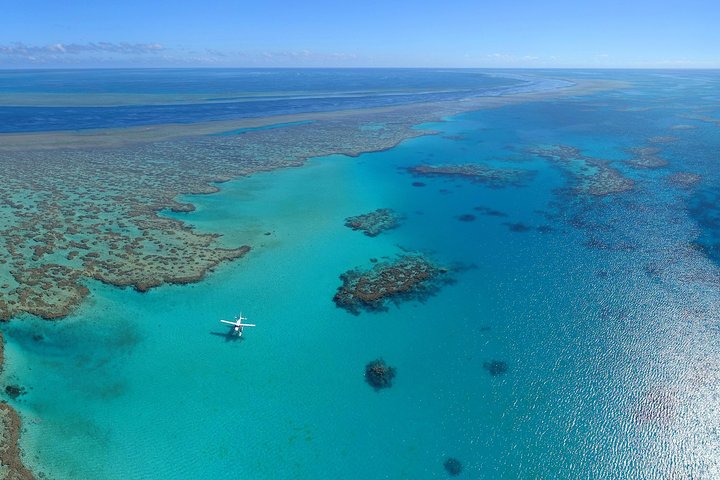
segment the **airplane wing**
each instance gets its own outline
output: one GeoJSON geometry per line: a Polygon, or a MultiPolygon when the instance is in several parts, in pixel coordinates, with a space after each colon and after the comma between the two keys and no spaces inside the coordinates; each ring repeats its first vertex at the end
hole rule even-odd
{"type": "Polygon", "coordinates": [[[236,322],[233,322],[225,320],[220,320],[221,323],[223,323],[231,325],[236,325],[236,322]]]}

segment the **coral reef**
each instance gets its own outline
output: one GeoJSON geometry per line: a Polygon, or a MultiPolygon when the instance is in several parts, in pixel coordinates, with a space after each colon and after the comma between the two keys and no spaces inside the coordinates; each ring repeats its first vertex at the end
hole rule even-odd
{"type": "Polygon", "coordinates": [[[436,292],[442,285],[451,281],[448,277],[448,269],[436,266],[421,254],[407,254],[399,256],[393,261],[375,263],[371,269],[365,271],[356,269],[344,273],[340,277],[343,283],[338,289],[333,299],[337,306],[357,315],[363,310],[370,311],[382,311],[387,309],[387,301],[397,302],[413,299],[422,300],[436,292]]]}
{"type": "Polygon", "coordinates": [[[508,228],[509,230],[513,232],[520,233],[526,232],[531,230],[531,227],[528,226],[520,222],[513,223],[507,222],[505,224],[508,228]]]}
{"type": "Polygon", "coordinates": [[[216,183],[260,172],[303,165],[307,158],[337,154],[355,155],[392,148],[404,140],[434,132],[413,127],[471,109],[565,96],[611,88],[615,84],[604,81],[583,81],[565,89],[506,97],[469,99],[465,102],[421,103],[386,107],[185,124],[158,125],[111,129],[0,135],[0,169],[4,172],[0,189],[0,320],[5,320],[25,312],[49,319],[67,316],[89,293],[84,284],[90,277],[117,286],[131,286],[142,291],[168,282],[181,283],[196,281],[221,262],[238,258],[248,251],[248,246],[219,247],[216,235],[196,232],[172,216],[192,211],[195,206],[176,200],[179,194],[217,193],[216,183]],[[243,135],[216,135],[242,129],[243,135]],[[292,128],[268,128],[280,124],[293,124],[292,128]]]}
{"type": "Polygon", "coordinates": [[[500,188],[510,186],[521,186],[528,180],[533,177],[534,172],[526,170],[506,169],[493,168],[478,164],[440,165],[428,165],[425,164],[407,168],[408,172],[415,176],[457,178],[469,180],[476,183],[480,183],[495,188],[500,188]]]}
{"type": "MultiPolygon", "coordinates": [[[[681,115],[678,115],[682,118],[699,121],[701,122],[713,124],[716,126],[720,126],[720,118],[715,117],[706,115],[698,114],[685,114],[681,115]]],[[[684,129],[691,126],[687,125],[684,129]]]]}
{"type": "Polygon", "coordinates": [[[27,392],[26,391],[24,387],[16,385],[8,385],[5,387],[5,391],[8,396],[13,399],[16,399],[18,396],[23,395],[27,392]]]}
{"type": "Polygon", "coordinates": [[[584,244],[586,247],[594,249],[603,250],[622,252],[630,252],[635,251],[638,249],[637,245],[626,241],[620,240],[612,242],[591,236],[584,244]]]}
{"type": "Polygon", "coordinates": [[[662,150],[654,147],[644,147],[642,148],[633,148],[628,151],[634,156],[625,162],[625,163],[636,168],[649,169],[655,169],[667,166],[668,161],[656,155],[662,150]]]}
{"type": "Polygon", "coordinates": [[[394,228],[398,226],[402,218],[391,209],[387,208],[381,208],[369,213],[351,217],[349,217],[345,220],[345,226],[355,230],[363,231],[366,236],[374,237],[386,230],[394,228]]]}
{"type": "Polygon", "coordinates": [[[6,172],[12,172],[0,188],[0,262],[4,267],[1,272],[0,318],[5,320],[24,312],[50,319],[66,316],[89,294],[84,282],[89,278],[118,286],[130,286],[141,291],[166,283],[185,283],[197,281],[220,262],[244,256],[250,247],[222,248],[215,242],[219,235],[198,233],[179,220],[158,215],[162,209],[189,211],[189,207],[174,200],[175,195],[184,189],[194,192],[210,192],[217,189],[206,184],[217,176],[201,176],[196,168],[187,168],[180,156],[193,157],[179,145],[147,145],[142,148],[98,152],[82,150],[17,152],[5,155],[0,160],[6,172]],[[199,175],[194,179],[187,174],[199,175]]]}
{"type": "Polygon", "coordinates": [[[648,139],[649,143],[672,143],[677,141],[680,139],[676,136],[668,135],[662,135],[660,136],[655,136],[648,139]]]}
{"type": "Polygon", "coordinates": [[[166,215],[161,212],[191,212],[195,206],[176,200],[180,193],[206,194],[219,191],[214,183],[260,172],[303,165],[306,158],[337,153],[356,155],[365,151],[387,149],[407,138],[428,133],[411,129],[415,120],[392,110],[381,115],[359,112],[330,116],[326,120],[290,129],[258,130],[235,136],[191,136],[169,140],[130,142],[124,139],[125,130],[78,136],[71,134],[33,134],[24,136],[24,142],[16,143],[6,136],[7,142],[0,143],[0,168],[5,172],[0,190],[0,320],[6,320],[24,312],[48,319],[65,317],[88,295],[87,280],[94,279],[112,285],[144,291],[163,284],[196,282],[219,263],[241,257],[251,249],[246,245],[220,247],[217,234],[197,232],[181,221],[177,215],[166,215]],[[358,125],[370,118],[383,118],[386,127],[380,132],[358,130],[358,125]],[[117,146],[97,148],[91,145],[109,137],[117,142],[117,146]]]}
{"type": "Polygon", "coordinates": [[[16,411],[6,403],[0,403],[0,422],[2,425],[2,440],[0,446],[0,464],[3,468],[6,480],[32,480],[35,478],[33,475],[22,462],[20,449],[18,444],[21,427],[21,423],[20,418],[16,411]]]}
{"type": "Polygon", "coordinates": [[[462,214],[457,217],[458,220],[462,222],[472,222],[476,220],[476,216],[472,214],[462,214]]]}
{"type": "Polygon", "coordinates": [[[542,225],[537,227],[536,226],[536,230],[540,233],[545,234],[551,233],[553,230],[553,228],[549,225],[542,225]]]}
{"type": "Polygon", "coordinates": [[[365,368],[365,379],[367,383],[377,391],[378,391],[384,388],[389,388],[392,386],[392,382],[396,374],[396,369],[386,364],[383,359],[377,359],[368,363],[365,368]]]}
{"type": "Polygon", "coordinates": [[[488,216],[503,217],[507,217],[508,215],[504,212],[488,207],[482,206],[478,206],[473,209],[483,214],[488,216]]]}
{"type": "Polygon", "coordinates": [[[634,190],[634,180],[625,177],[617,170],[609,166],[608,161],[587,156],[575,147],[563,145],[552,145],[550,146],[540,146],[529,149],[530,153],[546,159],[561,168],[565,174],[569,176],[573,184],[570,190],[577,195],[583,195],[602,196],[634,190]]]}
{"type": "Polygon", "coordinates": [[[673,174],[668,177],[668,181],[675,185],[682,187],[687,188],[694,186],[699,183],[703,178],[699,175],[694,173],[684,172],[678,172],[673,174]]]}
{"type": "Polygon", "coordinates": [[[459,476],[462,471],[462,466],[461,462],[457,459],[452,457],[448,457],[443,464],[443,466],[447,473],[451,476],[459,476]]]}
{"type": "Polygon", "coordinates": [[[492,376],[498,376],[507,373],[508,369],[508,366],[506,362],[497,360],[493,360],[490,362],[484,362],[483,366],[490,374],[492,376]]]}
{"type": "MultiPolygon", "coordinates": [[[[18,442],[21,430],[21,421],[19,415],[10,405],[5,402],[0,402],[0,471],[4,476],[4,480],[32,480],[36,477],[25,467],[21,459],[21,454],[18,442]]],[[[4,364],[4,339],[2,333],[0,333],[0,370],[1,372],[4,364]]]]}

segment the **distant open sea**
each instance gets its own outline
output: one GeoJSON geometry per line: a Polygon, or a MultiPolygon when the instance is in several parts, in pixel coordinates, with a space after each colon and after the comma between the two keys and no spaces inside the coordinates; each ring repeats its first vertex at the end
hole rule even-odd
{"type": "Polygon", "coordinates": [[[548,98],[462,113],[422,127],[437,132],[380,152],[312,158],[302,167],[257,174],[219,184],[220,193],[179,197],[197,207],[192,213],[160,212],[191,224],[197,231],[222,233],[222,243],[237,246],[270,232],[245,258],[222,264],[199,283],[158,287],[145,293],[89,281],[90,297],[67,319],[51,322],[25,315],[0,326],[7,340],[2,386],[20,383],[28,392],[10,401],[24,419],[21,443],[29,467],[54,479],[450,479],[443,463],[453,457],[463,465],[458,479],[720,479],[720,157],[720,73],[715,71],[554,71],[372,70],[246,70],[0,71],[0,132],[11,133],[158,125],[468,99],[546,90],[548,98]],[[390,303],[387,311],[352,314],[332,303],[344,271],[367,268],[407,252],[419,252],[450,268],[453,281],[425,299],[390,303]],[[408,169],[420,164],[520,171],[525,181],[500,187],[461,176],[413,176],[408,169]],[[403,217],[398,227],[371,238],[344,226],[345,218],[389,207],[403,217]],[[397,369],[392,388],[375,391],[364,381],[365,364],[379,357],[397,369]],[[619,81],[616,88],[551,99],[552,93],[586,79],[619,81]],[[219,321],[241,311],[256,325],[240,340],[230,340],[219,321]],[[631,187],[608,192],[589,189],[625,178],[631,187]],[[562,147],[563,158],[542,153],[562,147]]]}
{"type": "Polygon", "coordinates": [[[518,91],[564,86],[566,82],[517,74],[498,75],[480,71],[458,70],[372,69],[226,69],[162,70],[100,70],[0,71],[0,132],[25,132],[108,128],[175,123],[193,123],[206,121],[311,112],[366,108],[509,94],[518,91]]]}

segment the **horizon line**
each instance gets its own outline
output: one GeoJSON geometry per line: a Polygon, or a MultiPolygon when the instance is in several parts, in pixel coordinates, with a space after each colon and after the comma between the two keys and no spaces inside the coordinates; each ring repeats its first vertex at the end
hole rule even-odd
{"type": "Polygon", "coordinates": [[[594,70],[598,71],[615,70],[685,70],[720,71],[720,66],[714,67],[687,66],[669,67],[629,66],[601,67],[575,66],[551,67],[535,66],[519,67],[521,66],[506,67],[498,66],[494,67],[442,66],[209,66],[205,65],[189,66],[61,66],[42,66],[8,67],[0,65],[0,71],[80,70],[222,70],[351,70],[480,70],[594,70]]]}

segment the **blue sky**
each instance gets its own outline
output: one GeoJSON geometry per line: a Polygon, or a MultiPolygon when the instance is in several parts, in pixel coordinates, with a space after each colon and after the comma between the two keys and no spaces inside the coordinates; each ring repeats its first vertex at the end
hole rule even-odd
{"type": "Polygon", "coordinates": [[[221,0],[93,0],[25,0],[3,4],[0,22],[0,67],[195,66],[313,66],[343,67],[360,66],[441,67],[615,67],[720,68],[720,0],[551,0],[541,1],[519,0],[432,0],[420,1],[394,0],[258,0],[254,2],[221,0]]]}

